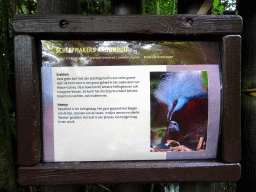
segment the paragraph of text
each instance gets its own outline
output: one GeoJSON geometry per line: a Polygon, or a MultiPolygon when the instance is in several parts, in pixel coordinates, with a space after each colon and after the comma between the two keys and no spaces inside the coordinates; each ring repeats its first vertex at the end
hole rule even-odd
{"type": "Polygon", "coordinates": [[[140,81],[136,80],[136,76],[130,77],[126,77],[122,76],[116,77],[112,77],[108,76],[104,77],[69,77],[69,74],[64,75],[60,75],[56,74],[57,76],[57,97],[60,98],[77,97],[75,98],[97,97],[108,97],[109,94],[116,93],[134,93],[138,92],[140,81]]]}
{"type": "Polygon", "coordinates": [[[97,119],[101,120],[118,119],[137,119],[140,112],[138,111],[137,107],[104,107],[106,108],[100,107],[95,108],[93,107],[69,107],[68,104],[63,104],[59,103],[57,104],[58,108],[58,123],[75,123],[77,119],[78,120],[83,120],[87,119],[88,120],[97,119]]]}

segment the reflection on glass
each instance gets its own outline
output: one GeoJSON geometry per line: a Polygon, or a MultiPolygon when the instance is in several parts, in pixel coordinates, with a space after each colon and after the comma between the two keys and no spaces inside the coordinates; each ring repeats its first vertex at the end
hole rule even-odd
{"type": "Polygon", "coordinates": [[[103,66],[132,65],[175,65],[202,64],[214,64],[218,63],[217,56],[217,47],[215,42],[192,41],[188,42],[155,41],[62,41],[52,40],[46,41],[45,39],[42,43],[42,66],[45,67],[78,66],[103,66]]]}

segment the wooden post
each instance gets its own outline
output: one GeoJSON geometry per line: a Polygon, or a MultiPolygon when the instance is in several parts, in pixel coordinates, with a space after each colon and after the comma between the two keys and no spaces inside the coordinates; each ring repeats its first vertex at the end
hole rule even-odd
{"type": "MultiPolygon", "coordinates": [[[[37,1],[38,5],[38,14],[80,14],[80,0],[39,0],[37,1]]],[[[75,185],[70,185],[68,186],[42,186],[42,191],[49,192],[61,191],[72,192],[79,191],[79,187],[75,185]]]]}

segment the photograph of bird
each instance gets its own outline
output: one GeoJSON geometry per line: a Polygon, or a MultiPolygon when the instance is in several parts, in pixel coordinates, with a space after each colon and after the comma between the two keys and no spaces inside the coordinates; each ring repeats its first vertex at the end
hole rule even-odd
{"type": "Polygon", "coordinates": [[[167,119],[167,126],[165,135],[161,142],[160,147],[166,146],[166,142],[164,138],[175,140],[189,148],[196,150],[201,137],[207,138],[208,109],[208,86],[207,71],[180,71],[178,72],[165,72],[160,75],[160,82],[153,92],[153,94],[157,102],[164,103],[168,106],[167,119]],[[174,126],[174,121],[177,126],[174,126]]]}
{"type": "Polygon", "coordinates": [[[165,135],[162,139],[160,144],[156,146],[159,147],[161,149],[169,149],[171,144],[173,143],[170,142],[170,143],[167,141],[175,141],[173,140],[172,140],[172,136],[173,138],[175,133],[176,135],[179,131],[179,126],[177,122],[173,121],[169,121],[168,124],[165,134],[165,135]]]}

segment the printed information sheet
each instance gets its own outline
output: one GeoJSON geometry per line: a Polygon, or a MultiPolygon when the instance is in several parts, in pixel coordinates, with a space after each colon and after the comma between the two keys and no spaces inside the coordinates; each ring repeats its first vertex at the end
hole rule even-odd
{"type": "MultiPolygon", "coordinates": [[[[70,51],[69,48],[59,48],[50,49],[47,41],[43,41],[43,50],[47,49],[49,55],[43,52],[43,67],[41,68],[42,82],[43,120],[43,161],[48,162],[93,161],[145,160],[186,159],[201,159],[216,158],[219,131],[220,113],[220,91],[219,68],[218,64],[204,65],[200,64],[194,65],[150,65],[126,65],[102,66],[90,65],[54,66],[50,65],[49,57],[59,64],[67,62],[80,63],[82,60],[71,60],[75,58],[81,59],[81,55],[73,55],[76,49],[70,51]],[[44,59],[47,55],[48,59],[44,59]]],[[[107,50],[108,54],[114,52],[112,58],[116,62],[124,62],[117,58],[117,51],[123,54],[130,49],[120,46],[107,50]]],[[[159,56],[154,58],[147,53],[147,57],[143,56],[142,60],[150,60],[159,59],[172,60],[172,55],[159,56]]],[[[87,54],[94,52],[104,51],[95,45],[84,49],[87,54]]],[[[100,57],[99,61],[103,60],[102,56],[96,55],[90,55],[92,61],[100,57]]],[[[141,64],[141,54],[137,58],[128,58],[141,64]]],[[[111,60],[108,55],[107,62],[111,60]]],[[[128,55],[123,57],[132,57],[128,55]]]]}

